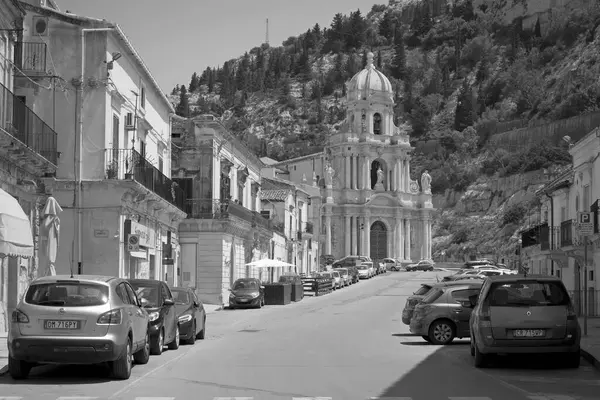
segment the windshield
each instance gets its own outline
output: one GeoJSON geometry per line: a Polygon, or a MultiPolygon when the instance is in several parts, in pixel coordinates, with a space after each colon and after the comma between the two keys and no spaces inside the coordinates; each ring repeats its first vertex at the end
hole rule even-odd
{"type": "Polygon", "coordinates": [[[443,294],[443,290],[442,290],[438,288],[434,288],[436,289],[432,289],[422,300],[422,303],[429,304],[433,303],[434,302],[443,294]]]}
{"type": "Polygon", "coordinates": [[[109,289],[107,286],[98,284],[71,281],[67,282],[58,282],[35,284],[31,285],[27,292],[25,299],[26,303],[38,305],[61,307],[79,307],[104,305],[108,302],[109,294],[109,289]]]}
{"type": "Polygon", "coordinates": [[[160,287],[156,285],[135,283],[136,282],[130,282],[132,286],[135,290],[137,295],[141,298],[146,300],[144,307],[152,308],[159,307],[160,301],[160,292],[159,294],[160,287]]]}
{"type": "Polygon", "coordinates": [[[490,306],[562,306],[570,304],[570,298],[563,285],[559,282],[549,282],[530,280],[520,280],[515,282],[505,283],[499,282],[492,285],[489,292],[488,297],[490,306]]]}
{"type": "Polygon", "coordinates": [[[176,304],[188,304],[192,303],[190,298],[189,293],[187,290],[177,289],[171,289],[174,300],[176,304]]]}
{"type": "Polygon", "coordinates": [[[331,278],[331,274],[329,273],[323,273],[322,272],[321,277],[327,278],[331,278]]]}
{"type": "Polygon", "coordinates": [[[357,267],[359,268],[357,269],[362,270],[366,270],[369,268],[365,265],[361,265],[357,267]]]}
{"type": "Polygon", "coordinates": [[[234,283],[233,291],[234,290],[242,290],[246,289],[247,290],[258,290],[259,286],[257,282],[255,281],[238,281],[234,283]]]}
{"type": "Polygon", "coordinates": [[[428,293],[431,289],[431,287],[426,285],[422,285],[414,294],[415,295],[424,295],[428,293]]]}

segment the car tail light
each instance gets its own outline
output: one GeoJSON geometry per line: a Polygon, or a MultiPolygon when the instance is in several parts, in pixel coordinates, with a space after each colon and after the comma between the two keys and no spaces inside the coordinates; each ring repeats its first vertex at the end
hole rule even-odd
{"type": "Polygon", "coordinates": [[[491,318],[489,305],[487,303],[483,303],[481,308],[480,310],[479,319],[481,327],[491,327],[491,318]]]}
{"type": "Polygon", "coordinates": [[[122,323],[122,313],[121,309],[114,309],[102,314],[97,320],[97,324],[103,324],[118,325],[122,323]]]}
{"type": "Polygon", "coordinates": [[[21,311],[17,309],[12,312],[12,322],[15,323],[29,323],[29,319],[27,315],[21,311]]]}
{"type": "Polygon", "coordinates": [[[573,304],[569,302],[569,303],[567,306],[567,320],[575,320],[577,319],[577,315],[574,308],[573,304]]]}

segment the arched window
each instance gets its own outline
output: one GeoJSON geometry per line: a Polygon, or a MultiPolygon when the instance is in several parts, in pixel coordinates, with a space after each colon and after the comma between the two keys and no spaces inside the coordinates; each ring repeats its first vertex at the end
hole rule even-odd
{"type": "Polygon", "coordinates": [[[381,116],[379,113],[375,113],[373,117],[373,133],[376,135],[380,135],[381,133],[381,116]]]}

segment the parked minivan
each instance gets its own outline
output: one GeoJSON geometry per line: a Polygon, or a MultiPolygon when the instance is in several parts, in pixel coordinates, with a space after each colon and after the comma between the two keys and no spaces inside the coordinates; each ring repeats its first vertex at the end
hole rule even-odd
{"type": "Polygon", "coordinates": [[[471,352],[476,367],[487,366],[490,356],[501,353],[505,354],[526,353],[560,353],[564,365],[571,368],[578,368],[580,364],[580,345],[581,331],[575,311],[569,295],[560,278],[546,275],[502,275],[487,278],[479,295],[470,297],[470,304],[474,308],[469,322],[471,334],[471,352]]]}

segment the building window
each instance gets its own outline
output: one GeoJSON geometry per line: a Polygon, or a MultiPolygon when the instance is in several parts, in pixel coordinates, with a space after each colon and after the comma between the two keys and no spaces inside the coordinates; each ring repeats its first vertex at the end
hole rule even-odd
{"type": "Polygon", "coordinates": [[[144,140],[140,138],[140,156],[141,154],[142,158],[145,158],[146,154],[146,144],[144,140]]]}
{"type": "Polygon", "coordinates": [[[589,279],[590,281],[594,281],[594,272],[595,271],[591,270],[589,272],[589,279]]]}
{"type": "Polygon", "coordinates": [[[556,271],[556,276],[560,278],[561,276],[561,271],[562,270],[558,269],[556,271]]]}
{"type": "Polygon", "coordinates": [[[163,172],[164,164],[163,157],[161,156],[159,156],[158,161],[158,168],[161,173],[163,172]]]}
{"type": "Polygon", "coordinates": [[[145,87],[141,87],[140,96],[140,107],[143,109],[145,109],[146,101],[146,96],[145,87]]]}
{"type": "Polygon", "coordinates": [[[373,133],[376,135],[380,135],[381,133],[381,116],[379,113],[375,113],[373,117],[373,133]]]}

